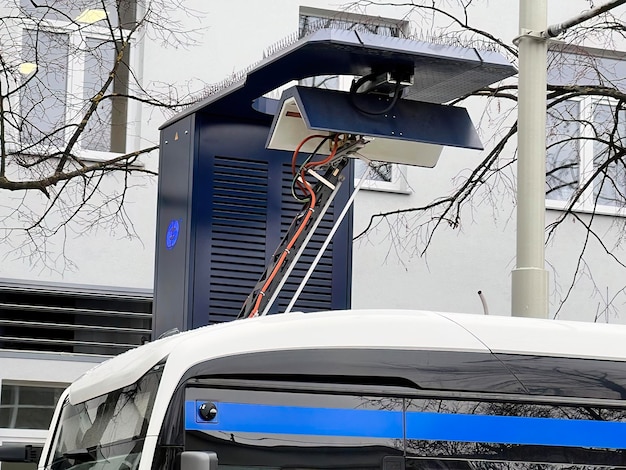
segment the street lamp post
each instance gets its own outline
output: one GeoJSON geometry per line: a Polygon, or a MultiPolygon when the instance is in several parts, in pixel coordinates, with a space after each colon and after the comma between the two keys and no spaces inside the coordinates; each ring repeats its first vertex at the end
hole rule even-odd
{"type": "Polygon", "coordinates": [[[547,55],[547,40],[561,34],[569,28],[626,3],[626,0],[612,0],[561,23],[547,26],[547,0],[520,0],[519,35],[518,140],[517,213],[517,256],[516,267],[512,273],[512,316],[548,318],[548,273],[545,267],[545,241],[546,121],[547,55]]]}
{"type": "Polygon", "coordinates": [[[547,44],[541,33],[547,28],[547,0],[520,0],[518,127],[517,252],[516,268],[512,271],[512,316],[548,318],[548,273],[545,267],[545,194],[546,116],[547,44]]]}

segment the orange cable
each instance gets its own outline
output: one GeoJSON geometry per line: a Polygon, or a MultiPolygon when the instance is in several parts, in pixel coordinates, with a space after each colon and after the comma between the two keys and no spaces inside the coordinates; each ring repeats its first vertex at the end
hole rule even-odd
{"type": "Polygon", "coordinates": [[[337,134],[334,139],[333,142],[333,147],[331,152],[328,157],[320,161],[307,163],[305,167],[308,168],[314,168],[312,167],[323,165],[327,163],[332,160],[332,159],[335,155],[337,151],[339,146],[338,143],[339,134],[337,134]]]}
{"type": "Polygon", "coordinates": [[[282,253],[277,264],[259,292],[254,308],[249,317],[250,318],[257,316],[261,301],[264,296],[265,292],[282,266],[289,251],[293,246],[298,237],[299,237],[311,216],[316,202],[315,194],[308,182],[304,181],[306,185],[307,189],[309,189],[310,201],[309,208],[305,216],[298,229],[282,253]]]}
{"type": "MultiPolygon", "coordinates": [[[[310,140],[314,138],[325,138],[328,136],[322,135],[310,135],[302,140],[299,144],[294,151],[292,158],[291,166],[292,176],[296,176],[296,160],[300,150],[305,143],[310,140]]],[[[296,183],[300,189],[300,190],[304,192],[304,186],[300,181],[296,180],[296,183]]]]}

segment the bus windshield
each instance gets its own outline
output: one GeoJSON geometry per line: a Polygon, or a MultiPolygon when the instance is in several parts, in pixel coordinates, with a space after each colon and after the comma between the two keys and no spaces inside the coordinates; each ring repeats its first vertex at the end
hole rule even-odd
{"type": "Polygon", "coordinates": [[[49,470],[135,470],[139,463],[149,421],[162,371],[162,364],[154,368],[133,385],[112,392],[73,406],[67,400],[63,405],[58,425],[56,429],[53,444],[53,453],[45,468],[49,470]]]}

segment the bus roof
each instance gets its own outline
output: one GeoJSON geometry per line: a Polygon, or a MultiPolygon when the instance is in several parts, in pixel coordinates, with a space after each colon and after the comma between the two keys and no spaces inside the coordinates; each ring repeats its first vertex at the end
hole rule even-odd
{"type": "Polygon", "coordinates": [[[122,354],[95,367],[71,385],[69,394],[71,403],[78,403],[133,383],[154,366],[167,358],[167,369],[175,370],[181,377],[191,366],[214,359],[278,351],[355,349],[362,350],[420,350],[586,359],[626,362],[626,325],[600,324],[565,321],[420,311],[378,309],[284,314],[243,320],[204,327],[161,339],[122,354]]]}

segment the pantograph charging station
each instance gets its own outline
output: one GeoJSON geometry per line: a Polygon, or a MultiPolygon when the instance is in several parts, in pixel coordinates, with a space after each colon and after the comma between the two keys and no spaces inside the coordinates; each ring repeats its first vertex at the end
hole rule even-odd
{"type": "Polygon", "coordinates": [[[215,322],[299,308],[297,299],[309,296],[311,309],[350,308],[351,230],[350,205],[354,198],[351,159],[435,167],[443,146],[483,149],[466,109],[445,104],[517,73],[501,54],[345,30],[321,29],[272,54],[252,68],[213,87],[206,98],[164,124],[161,129],[153,337],[172,329],[184,330],[215,322]],[[349,92],[294,85],[283,92],[279,101],[262,96],[292,81],[327,75],[354,76],[349,92]],[[327,256],[326,272],[315,280],[314,268],[323,256],[327,256]],[[294,213],[290,226],[277,213],[294,213]],[[324,235],[307,248],[320,226],[324,235]],[[305,257],[307,268],[294,268],[299,259],[305,257]],[[318,295],[306,292],[308,282],[313,284],[318,295]],[[324,229],[322,221],[331,213],[331,224],[324,229]]]}

